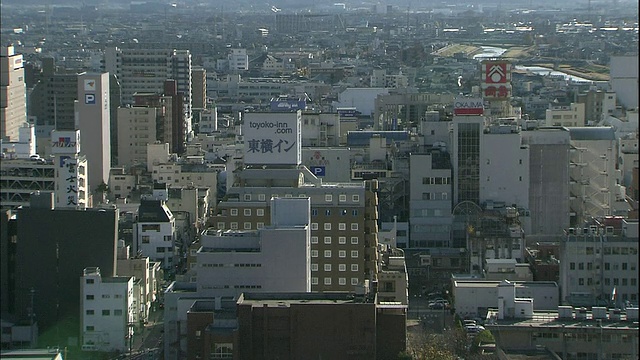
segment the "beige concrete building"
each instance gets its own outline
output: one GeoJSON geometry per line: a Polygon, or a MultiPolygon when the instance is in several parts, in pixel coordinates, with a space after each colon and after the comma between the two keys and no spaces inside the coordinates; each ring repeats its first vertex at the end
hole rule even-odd
{"type": "Polygon", "coordinates": [[[18,141],[19,129],[22,124],[27,121],[26,102],[26,88],[24,78],[23,58],[21,54],[15,54],[13,45],[2,46],[0,53],[0,94],[3,94],[0,98],[0,139],[18,141]]]}
{"type": "Polygon", "coordinates": [[[549,109],[546,109],[545,126],[582,127],[586,125],[585,103],[572,103],[569,105],[557,106],[553,106],[549,109]]]}
{"type": "Polygon", "coordinates": [[[130,167],[134,165],[147,163],[147,144],[155,142],[156,138],[156,119],[158,115],[158,110],[153,107],[127,107],[118,109],[118,165],[130,167]]]}

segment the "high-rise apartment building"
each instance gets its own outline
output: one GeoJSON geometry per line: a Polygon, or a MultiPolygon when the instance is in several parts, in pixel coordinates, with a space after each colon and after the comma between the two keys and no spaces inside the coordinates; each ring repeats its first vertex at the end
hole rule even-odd
{"type": "Polygon", "coordinates": [[[3,94],[0,98],[0,138],[4,141],[8,140],[17,141],[19,135],[18,130],[23,123],[27,121],[26,108],[26,90],[22,54],[15,54],[13,45],[2,46],[0,50],[0,94],[3,94]]]}
{"type": "MultiPolygon", "coordinates": [[[[75,101],[78,95],[77,72],[56,68],[54,58],[44,58],[42,61],[42,67],[41,72],[36,75],[37,82],[32,91],[29,98],[28,110],[29,116],[35,118],[36,124],[37,138],[48,139],[50,135],[50,131],[54,129],[61,130],[76,130],[75,113],[75,101]],[[47,133],[41,133],[44,128],[48,129],[47,133]]],[[[39,149],[44,146],[38,145],[38,151],[41,155],[46,154],[46,149],[39,149]]]]}
{"type": "Polygon", "coordinates": [[[192,68],[191,53],[187,50],[149,49],[141,49],[108,47],[105,52],[105,70],[116,75],[120,82],[122,105],[134,105],[134,93],[166,93],[166,80],[172,79],[176,81],[176,95],[181,93],[184,98],[183,103],[175,111],[184,112],[184,132],[186,137],[191,131],[192,107],[192,68]]]}

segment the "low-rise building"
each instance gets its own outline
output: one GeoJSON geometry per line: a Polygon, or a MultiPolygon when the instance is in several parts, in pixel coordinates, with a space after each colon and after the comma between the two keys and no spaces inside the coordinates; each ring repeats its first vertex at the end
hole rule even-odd
{"type": "Polygon", "coordinates": [[[129,349],[126,339],[132,335],[132,328],[134,321],[134,278],[130,276],[102,277],[99,268],[86,268],[80,278],[81,296],[80,316],[81,320],[81,343],[83,351],[103,351],[107,352],[116,351],[123,352],[129,349]]]}
{"type": "Polygon", "coordinates": [[[261,357],[265,354],[283,359],[388,359],[395,358],[401,352],[406,350],[406,306],[398,304],[379,304],[374,297],[353,295],[348,293],[326,293],[245,293],[237,300],[238,328],[238,342],[234,349],[234,355],[239,359],[253,359],[261,357]]]}
{"type": "MultiPolygon", "coordinates": [[[[498,287],[501,281],[453,279],[452,283],[455,312],[462,318],[474,318],[485,315],[489,309],[495,307],[499,297],[498,287]]],[[[520,298],[534,298],[534,310],[555,310],[559,304],[559,293],[558,284],[554,282],[513,282],[516,294],[520,298]]]]}

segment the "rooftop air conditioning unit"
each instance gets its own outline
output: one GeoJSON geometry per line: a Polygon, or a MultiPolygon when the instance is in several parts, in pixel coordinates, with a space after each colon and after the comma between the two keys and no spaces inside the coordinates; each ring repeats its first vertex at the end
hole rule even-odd
{"type": "Polygon", "coordinates": [[[605,307],[592,307],[592,315],[593,319],[607,319],[607,308],[605,307]]]}
{"type": "Polygon", "coordinates": [[[576,319],[581,320],[586,320],[587,314],[587,309],[583,307],[582,308],[576,309],[575,316],[576,319]]]}
{"type": "Polygon", "coordinates": [[[561,319],[572,319],[573,317],[573,308],[570,306],[559,306],[558,309],[558,317],[561,319]]]}
{"type": "Polygon", "coordinates": [[[621,319],[621,310],[619,309],[613,309],[609,311],[609,316],[611,320],[620,321],[621,319]]]}
{"type": "Polygon", "coordinates": [[[571,235],[575,235],[576,231],[576,229],[574,228],[570,228],[569,227],[568,232],[571,235]]]}
{"type": "Polygon", "coordinates": [[[639,308],[635,307],[636,308],[628,308],[626,309],[627,319],[629,321],[638,321],[639,317],[639,308]]]}

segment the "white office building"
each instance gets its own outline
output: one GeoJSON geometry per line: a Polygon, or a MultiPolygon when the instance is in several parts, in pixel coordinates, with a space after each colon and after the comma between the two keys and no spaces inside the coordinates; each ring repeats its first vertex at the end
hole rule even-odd
{"type": "MultiPolygon", "coordinates": [[[[452,278],[453,298],[454,298],[456,314],[462,318],[468,318],[485,317],[489,308],[495,308],[499,298],[498,288],[502,281],[470,280],[452,278]]],[[[535,310],[556,310],[559,304],[559,293],[558,284],[554,282],[541,282],[525,281],[523,282],[511,282],[515,287],[515,294],[517,298],[530,298],[534,299],[533,305],[535,310]]]]}
{"type": "Polygon", "coordinates": [[[310,198],[299,198],[281,199],[273,198],[271,202],[271,225],[256,231],[210,230],[204,232],[201,237],[202,246],[197,252],[197,288],[199,294],[211,296],[232,296],[236,298],[244,291],[261,292],[311,292],[310,198]]]}
{"type": "Polygon", "coordinates": [[[125,352],[130,348],[127,339],[131,334],[130,325],[133,321],[133,277],[128,276],[108,277],[102,277],[99,268],[86,268],[80,278],[81,298],[80,316],[81,320],[81,346],[83,351],[125,352]]]}
{"type": "Polygon", "coordinates": [[[149,260],[161,262],[163,269],[172,269],[174,265],[174,255],[176,232],[176,220],[174,216],[163,200],[148,200],[142,199],[138,211],[138,222],[134,224],[133,235],[133,251],[135,255],[140,255],[151,258],[149,260]]]}
{"type": "Polygon", "coordinates": [[[638,299],[638,267],[639,263],[638,248],[638,221],[624,219],[617,217],[606,217],[598,221],[595,221],[584,227],[567,229],[566,234],[560,244],[560,283],[562,292],[561,299],[563,303],[576,306],[607,305],[616,305],[621,306],[626,300],[637,304],[638,299]],[[615,301],[610,302],[615,290],[615,301]]]}

